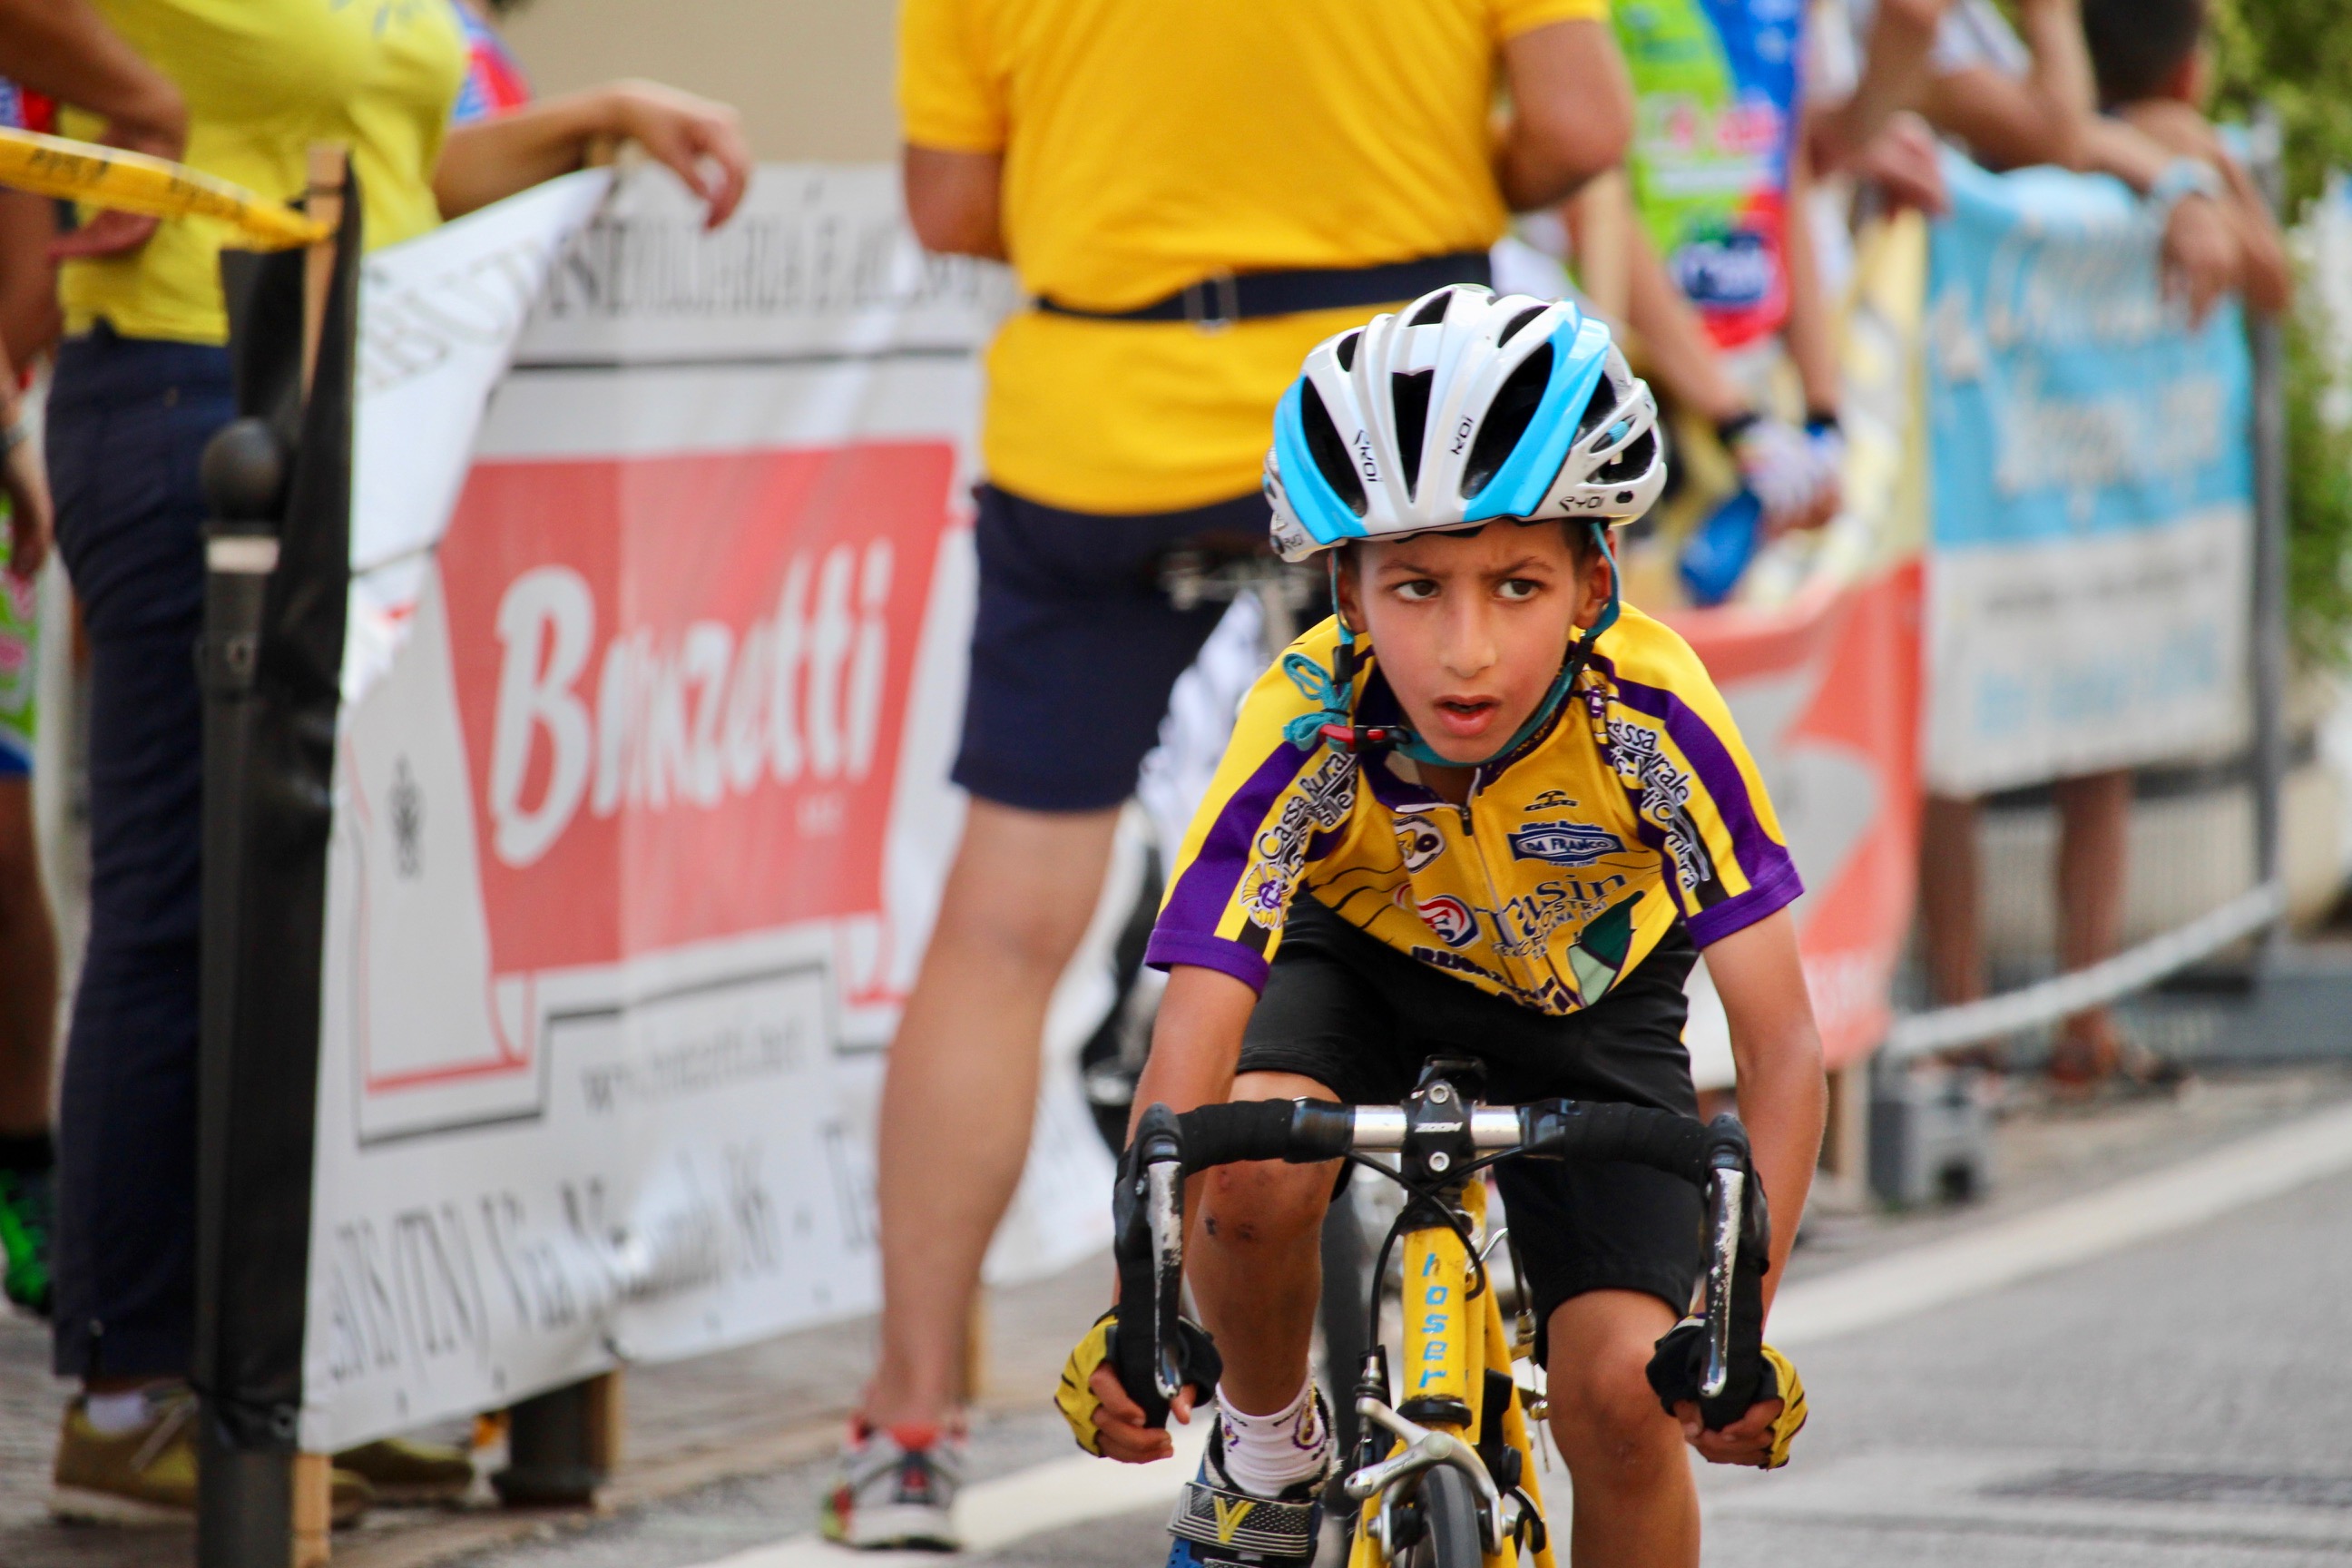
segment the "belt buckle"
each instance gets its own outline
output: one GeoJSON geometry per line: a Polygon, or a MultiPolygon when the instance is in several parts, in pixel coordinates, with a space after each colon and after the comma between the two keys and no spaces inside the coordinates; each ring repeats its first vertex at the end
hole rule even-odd
{"type": "Polygon", "coordinates": [[[1201,281],[1186,286],[1181,294],[1185,320],[1202,333],[1217,333],[1228,329],[1242,317],[1235,276],[1230,269],[1223,269],[1201,281]]]}

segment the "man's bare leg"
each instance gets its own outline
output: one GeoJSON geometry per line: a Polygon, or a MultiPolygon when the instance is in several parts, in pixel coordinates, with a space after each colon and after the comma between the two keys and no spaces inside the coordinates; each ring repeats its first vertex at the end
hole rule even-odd
{"type": "Polygon", "coordinates": [[[1041,814],[974,799],[944,891],[939,919],[891,1049],[879,1115],[878,1180],[884,1296],[878,1366],[865,1398],[864,1419],[879,1427],[942,1424],[960,1400],[967,1320],[987,1246],[1015,1190],[1027,1153],[1039,1079],[1040,1041],[1050,997],[1095,912],[1107,869],[1118,812],[1041,814]]]}
{"type": "MultiPolygon", "coordinates": [[[[1312,1335],[1321,1285],[1319,1234],[1336,1175],[1333,1164],[1302,1165],[1274,1162],[1220,1166],[1202,1181],[1201,1220],[1187,1243],[1187,1273],[1203,1323],[1214,1336],[1224,1365],[1220,1388],[1237,1409],[1254,1415],[1281,1412],[1297,1396],[1308,1374],[1312,1335]]],[[[1235,1078],[1231,1100],[1338,1099],[1328,1089],[1301,1075],[1249,1072],[1235,1078]]]]}
{"type": "MultiPolygon", "coordinates": [[[[2062,968],[2070,972],[2089,966],[2115,954],[2120,937],[2127,867],[2132,776],[2126,770],[2059,780],[2053,789],[2060,826],[2055,878],[2059,920],[2059,956],[2062,968]]],[[[2121,1046],[2110,1012],[2102,1006],[2065,1019],[2052,1066],[2053,1075],[2070,1082],[2092,1082],[2115,1071],[2120,1064],[2121,1046]]]]}
{"type": "Polygon", "coordinates": [[[58,959],[54,926],[39,874],[28,778],[0,779],[0,1136],[40,1134],[48,1131],[52,1119],[53,1047],[57,1019],[58,959]]]}
{"type": "Polygon", "coordinates": [[[1937,1003],[1949,1005],[1981,998],[1985,984],[1978,837],[1978,802],[1973,798],[1928,795],[1923,810],[1920,873],[1920,919],[1932,991],[1937,1003]]]}
{"type": "Polygon", "coordinates": [[[1659,1299],[1641,1292],[1600,1289],[1573,1298],[1554,1310],[1546,1327],[1552,1433],[1570,1474],[1573,1493],[1570,1559],[1578,1568],[1693,1568],[1699,1563],[1700,1521],[1696,1491],[1681,1426],[1662,1406],[1645,1378],[1655,1341],[1674,1326],[1677,1315],[1659,1299]]]}

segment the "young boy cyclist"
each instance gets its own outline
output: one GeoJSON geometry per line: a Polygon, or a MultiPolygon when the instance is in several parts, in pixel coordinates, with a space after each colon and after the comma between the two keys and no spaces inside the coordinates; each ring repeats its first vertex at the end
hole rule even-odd
{"type": "MultiPolygon", "coordinates": [[[[1741,1109],[1774,1215],[1768,1303],[1801,1211],[1823,1124],[1823,1068],[1787,907],[1801,889],[1755,768],[1699,661],[1677,635],[1621,602],[1605,528],[1650,506],[1664,478],[1653,401],[1597,323],[1572,307],[1456,285],[1318,345],[1279,409],[1265,475],[1276,546],[1293,561],[1328,552],[1338,615],[1304,637],[1254,689],[1173,879],[1149,953],[1171,973],[1138,1106],[1285,1098],[1396,1103],[1433,1049],[1482,1058],[1494,1102],[1562,1096],[1696,1112],[1683,1031],[1685,976],[1702,950],[1731,1023],[1741,1109]]],[[[1573,1479],[1576,1563],[1696,1564],[1699,1512],[1683,1442],[1715,1462],[1778,1465],[1803,1415],[1801,1389],[1777,1353],[1768,1396],[1723,1430],[1703,1430],[1695,1405],[1664,1408],[1644,1369],[1689,1302],[1702,1258],[1699,1194],[1669,1176],[1629,1164],[1506,1163],[1497,1173],[1538,1310],[1555,1436],[1573,1479]]],[[[1214,1426],[1203,1467],[1171,1521],[1171,1568],[1238,1561],[1306,1563],[1314,1551],[1315,1495],[1335,1464],[1328,1418],[1309,1381],[1309,1341],[1319,1282],[1316,1237],[1338,1166],[1224,1166],[1204,1178],[1189,1281],[1224,1363],[1219,1386],[1178,1400],[1180,1419],[1213,1394],[1214,1426]],[[1212,1523],[1239,1498],[1286,1500],[1290,1552],[1246,1556],[1218,1546],[1212,1523]]],[[[1059,1402],[1090,1450],[1133,1463],[1171,1452],[1118,1384],[1099,1325],[1074,1355],[1059,1402]]]]}

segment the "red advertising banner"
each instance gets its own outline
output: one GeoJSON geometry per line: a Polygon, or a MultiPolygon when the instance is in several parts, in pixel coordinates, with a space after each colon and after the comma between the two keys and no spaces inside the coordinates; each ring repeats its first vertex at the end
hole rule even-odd
{"type": "Polygon", "coordinates": [[[498,974],[604,963],[692,941],[880,910],[883,847],[918,640],[957,458],[945,441],[616,459],[483,462],[471,471],[441,553],[452,658],[477,819],[486,829],[480,878],[498,974]]]}
{"type": "Polygon", "coordinates": [[[1917,852],[1921,570],[1915,559],[1852,584],[1827,584],[1774,610],[1733,608],[1680,613],[1670,618],[1710,668],[1757,757],[1809,890],[1796,909],[1801,951],[1830,1067],[1848,1066],[1874,1049],[1891,1020],[1889,984],[1908,935],[1917,852]]]}

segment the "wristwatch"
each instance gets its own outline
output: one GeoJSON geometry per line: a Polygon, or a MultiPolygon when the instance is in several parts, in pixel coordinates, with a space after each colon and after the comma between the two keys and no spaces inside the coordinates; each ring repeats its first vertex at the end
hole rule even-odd
{"type": "Polygon", "coordinates": [[[2167,216],[2179,202],[2190,195],[2201,195],[2218,202],[2225,196],[2225,187],[2217,171],[2202,161],[2184,156],[2173,159],[2162,170],[2148,189],[2145,200],[2167,216]]]}

